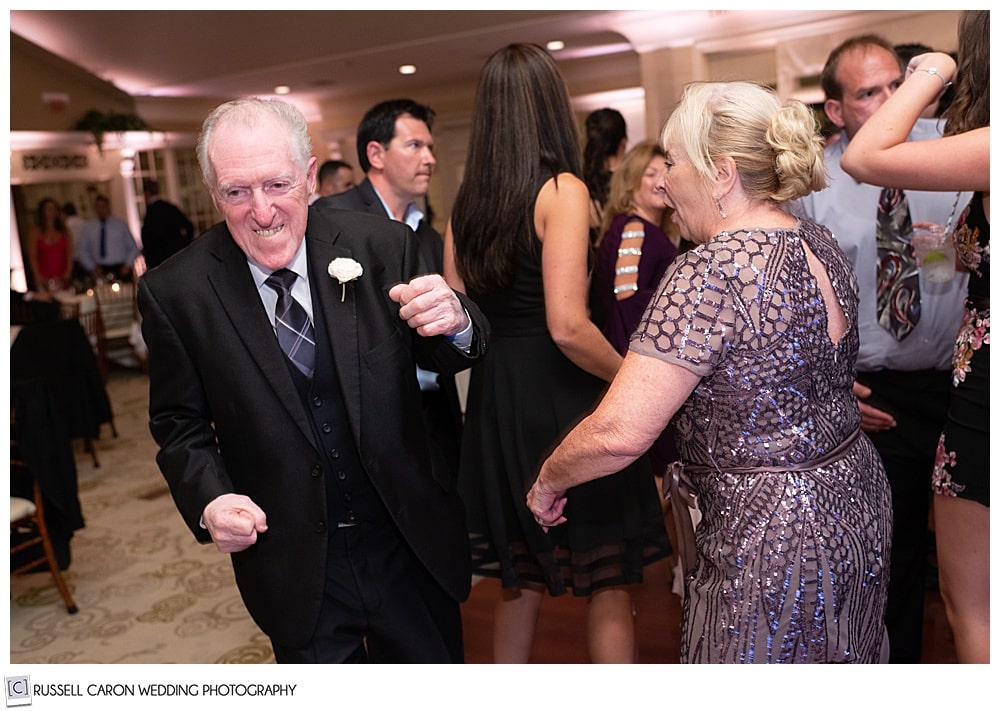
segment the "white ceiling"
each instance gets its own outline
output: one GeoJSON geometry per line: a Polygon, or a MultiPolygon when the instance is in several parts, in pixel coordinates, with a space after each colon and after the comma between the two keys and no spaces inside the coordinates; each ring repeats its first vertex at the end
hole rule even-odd
{"type": "Polygon", "coordinates": [[[309,104],[366,93],[376,87],[387,93],[416,92],[420,87],[474,81],[489,53],[512,41],[543,43],[560,38],[567,48],[554,54],[558,60],[700,43],[721,49],[758,43],[856,15],[858,11],[719,11],[475,10],[467,11],[211,10],[189,11],[152,10],[62,11],[17,9],[9,12],[10,31],[90,71],[134,96],[228,98],[244,95],[270,95],[277,84],[291,86],[291,99],[309,104]],[[416,75],[400,76],[397,68],[406,62],[417,66],[416,75]]]}

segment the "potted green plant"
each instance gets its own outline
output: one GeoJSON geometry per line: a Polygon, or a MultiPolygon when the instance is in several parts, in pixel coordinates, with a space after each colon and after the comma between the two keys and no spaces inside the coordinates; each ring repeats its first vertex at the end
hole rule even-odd
{"type": "Polygon", "coordinates": [[[106,132],[115,132],[151,130],[150,126],[138,115],[118,113],[111,111],[105,113],[95,109],[91,109],[85,113],[83,117],[78,120],[75,127],[76,130],[87,131],[94,135],[99,150],[103,155],[103,137],[106,132]]]}

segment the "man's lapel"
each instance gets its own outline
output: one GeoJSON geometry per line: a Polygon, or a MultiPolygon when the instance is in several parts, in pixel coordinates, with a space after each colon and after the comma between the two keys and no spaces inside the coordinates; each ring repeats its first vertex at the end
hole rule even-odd
{"type": "MultiPolygon", "coordinates": [[[[314,305],[319,305],[319,311],[314,314],[314,320],[322,318],[327,338],[331,347],[348,414],[356,426],[360,426],[361,404],[361,385],[358,325],[357,294],[362,291],[355,282],[342,286],[336,278],[329,275],[327,266],[336,258],[355,258],[350,249],[336,245],[340,230],[311,210],[306,235],[307,260],[309,271],[309,279],[314,305]],[[318,223],[322,220],[327,229],[318,228],[318,223]]],[[[370,279],[372,275],[366,272],[358,279],[370,279]]]]}
{"type": "MultiPolygon", "coordinates": [[[[285,357],[273,333],[273,328],[260,300],[244,254],[228,235],[215,255],[219,258],[218,267],[209,275],[209,279],[219,299],[221,306],[227,313],[233,325],[235,333],[260,369],[264,379],[307,437],[312,438],[312,431],[302,402],[288,369],[285,357]]],[[[248,375],[247,387],[254,387],[248,375]]]]}
{"type": "Polygon", "coordinates": [[[358,186],[358,192],[362,199],[368,213],[378,216],[388,217],[386,210],[369,179],[366,177],[358,186]]]}

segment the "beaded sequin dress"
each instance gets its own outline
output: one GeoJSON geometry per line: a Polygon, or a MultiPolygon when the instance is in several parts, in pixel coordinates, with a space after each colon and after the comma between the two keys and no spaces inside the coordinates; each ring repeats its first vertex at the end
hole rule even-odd
{"type": "Polygon", "coordinates": [[[858,344],[856,283],[851,266],[828,230],[805,219],[790,229],[724,233],[676,259],[646,313],[630,346],[635,351],[675,363],[703,377],[675,418],[678,448],[698,494],[702,519],[695,532],[696,560],[686,576],[681,645],[681,662],[773,663],[778,662],[880,662],[887,658],[884,616],[888,578],[892,513],[889,489],[878,453],[863,434],[833,463],[810,469],[859,429],[860,414],[852,388],[858,344]],[[818,284],[808,268],[804,243],[824,265],[850,327],[836,345],[828,336],[826,307],[818,284]]]}

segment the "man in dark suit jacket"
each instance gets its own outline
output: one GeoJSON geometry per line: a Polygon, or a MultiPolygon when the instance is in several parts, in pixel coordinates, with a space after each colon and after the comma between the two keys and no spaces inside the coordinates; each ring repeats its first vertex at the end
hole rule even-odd
{"type": "MultiPolygon", "coordinates": [[[[390,218],[405,223],[414,231],[416,240],[430,270],[439,274],[443,272],[443,238],[431,225],[425,211],[430,179],[435,163],[431,130],[434,114],[433,109],[409,99],[395,99],[382,102],[368,110],[359,125],[357,135],[357,150],[361,167],[367,176],[360,184],[345,192],[318,199],[316,206],[336,207],[390,218]]],[[[462,432],[462,415],[460,401],[454,376],[418,370],[423,402],[423,415],[431,435],[436,465],[443,467],[453,476],[457,471],[462,432]]]]}
{"type": "Polygon", "coordinates": [[[305,120],[295,107],[279,101],[244,99],[221,105],[206,120],[198,146],[205,181],[225,218],[176,257],[141,278],[138,297],[149,354],[151,432],[161,448],[156,458],[184,520],[198,539],[231,554],[237,583],[250,614],[271,639],[277,662],[462,662],[461,603],[470,590],[469,548],[463,508],[452,479],[432,466],[414,364],[452,373],[476,362],[484,353],[489,327],[474,303],[449,289],[439,275],[422,275],[424,264],[406,226],[349,211],[311,208],[307,202],[316,171],[305,120]],[[283,338],[291,324],[301,332],[290,348],[283,338]],[[270,280],[284,273],[292,286],[273,287],[270,280]]]}
{"type": "Polygon", "coordinates": [[[146,212],[143,220],[141,233],[143,254],[147,270],[154,268],[171,256],[190,244],[194,236],[194,226],[188,217],[175,205],[161,198],[157,181],[147,179],[143,181],[143,189],[146,206],[146,212]]]}

